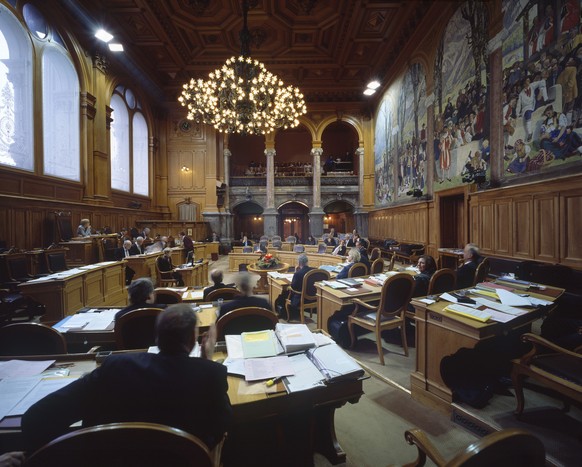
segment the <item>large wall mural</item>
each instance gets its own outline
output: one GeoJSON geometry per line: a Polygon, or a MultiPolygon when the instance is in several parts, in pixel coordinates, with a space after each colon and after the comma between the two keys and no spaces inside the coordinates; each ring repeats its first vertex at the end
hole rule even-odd
{"type": "Polygon", "coordinates": [[[377,205],[384,205],[409,198],[413,193],[418,196],[426,192],[427,133],[426,76],[420,63],[414,63],[409,68],[403,78],[392,85],[383,98],[376,117],[375,140],[375,171],[376,179],[375,201],[377,205]]]}
{"type": "Polygon", "coordinates": [[[582,38],[580,22],[581,0],[503,0],[505,38],[503,42],[503,99],[504,169],[507,177],[533,173],[568,164],[580,164],[582,151],[582,100],[578,92],[582,82],[582,38]]]}
{"type": "Polygon", "coordinates": [[[481,2],[471,0],[460,6],[449,22],[437,50],[434,70],[435,90],[435,122],[433,138],[435,173],[434,191],[456,186],[462,183],[481,182],[489,178],[490,167],[489,120],[489,104],[488,99],[489,89],[488,58],[487,13],[485,7],[481,2]]]}

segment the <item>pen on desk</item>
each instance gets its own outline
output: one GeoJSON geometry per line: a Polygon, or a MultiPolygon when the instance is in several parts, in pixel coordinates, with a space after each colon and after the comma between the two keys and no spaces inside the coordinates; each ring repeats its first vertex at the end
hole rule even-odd
{"type": "Polygon", "coordinates": [[[278,377],[271,379],[266,382],[266,386],[269,387],[270,387],[276,384],[281,380],[282,380],[282,376],[281,376],[279,377],[278,377]]]}

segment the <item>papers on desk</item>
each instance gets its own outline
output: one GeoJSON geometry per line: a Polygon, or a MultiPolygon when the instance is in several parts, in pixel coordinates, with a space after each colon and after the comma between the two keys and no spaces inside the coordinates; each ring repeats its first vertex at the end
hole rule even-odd
{"type": "Polygon", "coordinates": [[[288,393],[291,393],[311,389],[319,386],[323,386],[325,379],[322,374],[308,357],[305,353],[289,357],[288,359],[293,369],[293,375],[285,377],[283,380],[284,385],[288,393]]]}
{"type": "Polygon", "coordinates": [[[336,272],[340,273],[343,268],[343,265],[339,264],[341,265],[320,265],[319,268],[327,271],[331,273],[332,272],[336,272]]]}
{"type": "Polygon", "coordinates": [[[108,309],[100,311],[95,309],[92,309],[84,313],[78,313],[67,318],[56,324],[54,328],[63,333],[70,332],[100,332],[113,330],[115,323],[115,315],[120,309],[108,309]]]}
{"type": "Polygon", "coordinates": [[[354,380],[364,375],[364,371],[356,361],[351,357],[340,347],[336,344],[332,344],[307,350],[306,355],[317,368],[328,383],[330,383],[347,380],[354,380]]]}
{"type": "Polygon", "coordinates": [[[333,289],[341,289],[349,287],[347,285],[337,281],[332,281],[324,280],[323,283],[327,286],[331,287],[333,289]]]}
{"type": "Polygon", "coordinates": [[[512,292],[502,289],[498,289],[497,294],[502,304],[509,306],[515,307],[526,306],[531,306],[531,302],[526,297],[522,297],[512,292]]]}
{"type": "Polygon", "coordinates": [[[464,305],[456,304],[451,304],[444,308],[444,311],[446,311],[461,315],[462,316],[477,320],[481,322],[487,322],[491,318],[491,314],[486,311],[484,311],[469,307],[464,305]]]}
{"type": "Polygon", "coordinates": [[[241,334],[242,349],[244,358],[250,358],[271,357],[278,354],[277,346],[276,343],[277,339],[273,330],[262,330],[264,331],[246,332],[241,334]]]}
{"type": "Polygon", "coordinates": [[[317,346],[314,335],[305,324],[293,324],[277,323],[275,333],[281,344],[285,352],[286,353],[290,353],[304,350],[315,347],[317,346]]]}
{"type": "Polygon", "coordinates": [[[0,362],[0,379],[35,376],[40,374],[56,361],[54,360],[35,361],[15,360],[8,360],[10,361],[0,362]]]}
{"type": "Polygon", "coordinates": [[[245,381],[252,381],[263,380],[273,378],[278,378],[294,374],[294,370],[288,360],[289,356],[279,356],[277,357],[244,359],[245,381]]]}
{"type": "Polygon", "coordinates": [[[203,300],[204,293],[203,289],[194,289],[196,290],[192,290],[183,292],[182,297],[183,300],[194,300],[199,301],[203,300]]]}
{"type": "Polygon", "coordinates": [[[78,378],[72,377],[43,378],[39,375],[35,376],[12,378],[6,378],[0,381],[0,420],[6,416],[12,416],[23,415],[26,410],[32,405],[47,395],[69,384],[78,378]]]}
{"type": "Polygon", "coordinates": [[[293,274],[286,274],[275,271],[270,271],[266,273],[268,274],[267,275],[275,279],[281,279],[289,281],[292,281],[293,277],[293,274]]]}

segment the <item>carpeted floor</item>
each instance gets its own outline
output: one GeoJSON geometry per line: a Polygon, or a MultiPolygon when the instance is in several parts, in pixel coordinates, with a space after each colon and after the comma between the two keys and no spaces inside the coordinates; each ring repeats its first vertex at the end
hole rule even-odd
{"type": "MultiPolygon", "coordinates": [[[[408,446],[404,439],[405,430],[415,427],[422,428],[446,458],[450,458],[463,447],[489,432],[507,427],[521,427],[537,435],[544,443],[551,466],[580,466],[580,453],[582,449],[582,412],[574,407],[567,413],[561,411],[561,403],[555,399],[526,388],[526,410],[521,420],[514,418],[515,399],[511,396],[496,395],[484,409],[478,410],[461,404],[456,405],[452,418],[428,408],[410,398],[410,374],[413,370],[415,360],[414,329],[411,325],[408,329],[409,357],[404,357],[398,330],[383,338],[386,366],[379,364],[375,341],[371,335],[360,336],[356,347],[348,352],[374,375],[364,382],[365,394],[357,404],[348,404],[336,411],[336,432],[340,444],[347,454],[346,466],[371,466],[400,465],[414,460],[416,456],[415,448],[408,446]]],[[[237,273],[228,273],[228,258],[223,256],[209,268],[219,268],[225,272],[224,283],[236,282],[237,273]]],[[[321,467],[331,465],[323,456],[316,456],[314,465],[321,467]]],[[[311,322],[307,325],[314,330],[317,323],[311,322]]]]}

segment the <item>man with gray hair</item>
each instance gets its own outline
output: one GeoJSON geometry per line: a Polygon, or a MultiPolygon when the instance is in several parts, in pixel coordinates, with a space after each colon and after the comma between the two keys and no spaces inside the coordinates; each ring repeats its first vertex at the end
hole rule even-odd
{"type": "Polygon", "coordinates": [[[248,273],[242,273],[238,275],[238,288],[242,295],[228,302],[225,302],[220,308],[219,318],[229,312],[240,308],[249,307],[256,307],[265,308],[271,311],[271,305],[268,300],[262,297],[252,295],[251,275],[248,273]]]}
{"type": "Polygon", "coordinates": [[[129,305],[116,313],[115,318],[117,320],[122,316],[129,312],[139,308],[164,307],[166,305],[158,305],[154,304],[154,287],[150,278],[145,277],[143,278],[139,278],[132,282],[127,288],[128,291],[129,305]]]}
{"type": "Polygon", "coordinates": [[[208,294],[213,291],[218,289],[225,288],[232,288],[234,284],[227,284],[229,285],[223,283],[223,272],[218,269],[213,269],[210,274],[210,277],[213,283],[213,285],[205,288],[203,292],[203,301],[206,301],[208,294]]]}
{"type": "Polygon", "coordinates": [[[303,253],[298,256],[297,261],[298,265],[291,281],[290,300],[290,319],[298,319],[301,294],[303,286],[303,280],[306,273],[314,268],[308,267],[308,258],[307,254],[303,253]]]}
{"type": "MultiPolygon", "coordinates": [[[[115,259],[120,261],[127,257],[131,256],[132,241],[128,239],[123,241],[123,246],[115,250],[115,259]]],[[[135,271],[131,268],[126,265],[125,272],[125,281],[126,285],[130,284],[134,275],[135,275],[135,271]]]]}
{"type": "Polygon", "coordinates": [[[457,288],[460,289],[471,287],[474,281],[477,268],[482,259],[480,255],[479,247],[475,244],[469,242],[464,249],[464,263],[457,271],[457,288]]]}
{"type": "MultiPolygon", "coordinates": [[[[160,350],[158,354],[142,352],[113,355],[107,357],[99,368],[42,399],[27,410],[22,419],[22,430],[27,447],[31,452],[68,431],[71,424],[82,421],[83,427],[119,422],[146,422],[166,425],[184,430],[198,437],[211,449],[219,442],[229,427],[232,417],[232,410],[228,395],[227,371],[225,366],[207,359],[188,357],[198,338],[197,317],[188,304],[177,304],[169,307],[158,316],[156,323],[156,341],[160,350]]],[[[208,356],[212,354],[215,342],[215,331],[212,327],[204,346],[208,356]]]]}
{"type": "Polygon", "coordinates": [[[130,255],[137,255],[144,254],[145,252],[145,248],[143,247],[144,239],[142,236],[138,236],[135,240],[135,242],[132,246],[130,250],[130,255]]]}

